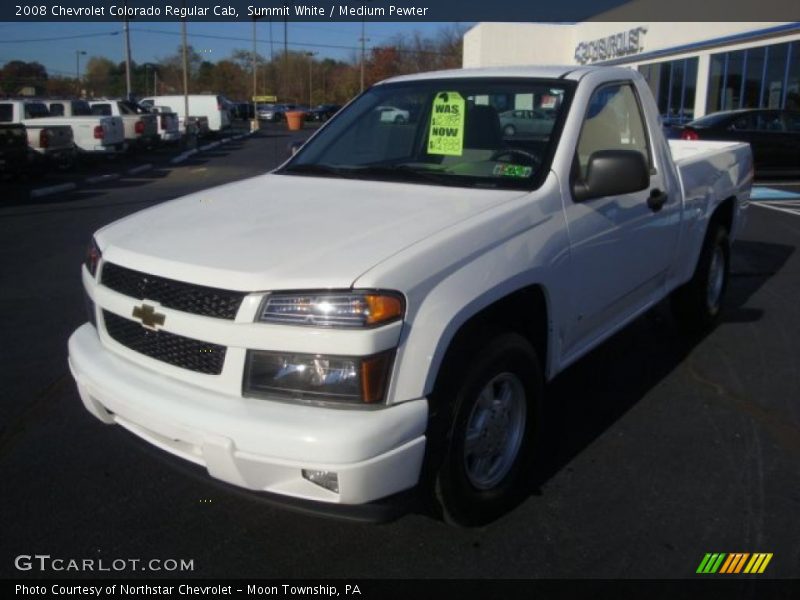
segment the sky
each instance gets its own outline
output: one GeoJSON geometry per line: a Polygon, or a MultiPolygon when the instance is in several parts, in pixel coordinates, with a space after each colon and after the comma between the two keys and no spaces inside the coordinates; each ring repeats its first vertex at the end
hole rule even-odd
{"type": "MultiPolygon", "coordinates": [[[[103,56],[120,63],[124,58],[124,40],[121,23],[108,22],[94,23],[67,22],[54,23],[18,23],[0,22],[0,66],[11,60],[36,61],[44,65],[50,74],[74,77],[76,72],[76,51],[86,51],[86,56],[81,55],[81,66],[91,55],[103,56]]],[[[288,41],[290,50],[318,52],[318,60],[327,57],[343,60],[351,60],[359,46],[362,26],[360,22],[315,23],[311,22],[288,22],[288,41]]],[[[189,21],[187,28],[189,43],[207,59],[213,62],[228,57],[234,49],[252,50],[252,24],[248,22],[226,22],[206,23],[189,21]],[[201,36],[215,36],[241,39],[219,39],[201,36]]],[[[138,63],[152,62],[175,53],[180,43],[180,22],[132,22],[130,26],[132,59],[138,63]]],[[[412,33],[417,31],[426,36],[434,36],[438,30],[454,24],[418,22],[410,23],[394,22],[388,23],[366,22],[367,47],[387,43],[398,33],[412,33]]],[[[268,21],[257,22],[258,53],[270,57],[270,25],[268,21]]],[[[272,24],[272,40],[275,54],[283,48],[283,21],[272,24]]],[[[470,23],[461,23],[466,28],[470,23]]]]}

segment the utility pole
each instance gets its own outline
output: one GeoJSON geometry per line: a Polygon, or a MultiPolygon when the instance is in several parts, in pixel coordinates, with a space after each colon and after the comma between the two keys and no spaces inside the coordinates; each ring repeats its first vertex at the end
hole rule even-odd
{"type": "Polygon", "coordinates": [[[318,53],[314,52],[307,52],[305,53],[309,60],[309,108],[313,107],[313,79],[312,81],[313,57],[318,53]]]}
{"type": "Polygon", "coordinates": [[[86,51],[80,50],[76,50],[76,74],[77,94],[80,98],[81,93],[80,72],[80,55],[87,55],[86,51]]]}
{"type": "Polygon", "coordinates": [[[188,91],[188,61],[187,38],[187,31],[186,20],[185,18],[181,20],[182,42],[182,52],[183,74],[184,102],[184,133],[188,133],[189,108],[188,91]]]}
{"type": "Polygon", "coordinates": [[[360,72],[360,91],[363,92],[365,85],[365,45],[368,40],[365,35],[365,20],[366,19],[362,18],[361,31],[361,36],[359,40],[361,44],[360,72]]]}
{"type": "MultiPolygon", "coordinates": [[[[288,43],[288,15],[284,20],[284,65],[282,82],[285,89],[287,83],[289,79],[289,66],[288,43]]],[[[283,89],[284,93],[287,90],[283,89]]]]}
{"type": "MultiPolygon", "coordinates": [[[[127,99],[130,99],[132,90],[131,83],[131,55],[130,42],[129,21],[126,15],[124,19],[125,66],[126,72],[126,89],[127,99]]],[[[127,16],[127,0],[124,4],[127,16]]]]}
{"type": "Polygon", "coordinates": [[[258,120],[256,96],[257,96],[257,56],[256,19],[254,16],[253,21],[253,47],[252,58],[253,80],[253,96],[252,100],[253,108],[253,118],[251,124],[251,131],[256,131],[258,128],[258,120]]]}

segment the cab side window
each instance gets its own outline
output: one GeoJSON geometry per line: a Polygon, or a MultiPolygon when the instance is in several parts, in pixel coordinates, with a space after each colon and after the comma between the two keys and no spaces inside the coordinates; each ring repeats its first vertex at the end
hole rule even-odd
{"type": "Polygon", "coordinates": [[[756,129],[760,131],[767,131],[771,132],[780,131],[785,131],[784,123],[779,112],[775,111],[769,111],[758,114],[756,129]]]}
{"type": "Polygon", "coordinates": [[[648,164],[652,167],[651,155],[641,110],[632,86],[628,84],[612,84],[598,88],[592,96],[582,128],[577,147],[577,156],[581,179],[585,178],[589,159],[593,153],[602,150],[636,150],[643,154],[648,164]]]}
{"type": "Polygon", "coordinates": [[[734,130],[739,131],[743,131],[752,130],[755,128],[753,122],[753,114],[744,114],[734,119],[730,127],[734,130]]]}
{"type": "Polygon", "coordinates": [[[64,105],[60,103],[51,103],[49,108],[51,116],[59,117],[64,116],[64,105]]]}

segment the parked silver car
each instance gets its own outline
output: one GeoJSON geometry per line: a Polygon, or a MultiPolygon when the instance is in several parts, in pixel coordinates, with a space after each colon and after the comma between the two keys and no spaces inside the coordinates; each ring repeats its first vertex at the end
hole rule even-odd
{"type": "Polygon", "coordinates": [[[500,113],[499,116],[504,135],[510,137],[521,134],[528,135],[549,135],[554,125],[554,119],[545,112],[537,109],[515,109],[500,113]]]}

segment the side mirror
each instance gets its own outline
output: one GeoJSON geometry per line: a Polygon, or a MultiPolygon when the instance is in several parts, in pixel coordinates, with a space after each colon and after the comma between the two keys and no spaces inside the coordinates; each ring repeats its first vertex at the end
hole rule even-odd
{"type": "Polygon", "coordinates": [[[650,176],[648,164],[644,156],[641,152],[633,150],[601,150],[594,153],[590,156],[585,181],[577,180],[573,183],[573,196],[576,201],[583,201],[595,198],[627,194],[646,189],[650,184],[650,176]]]}

